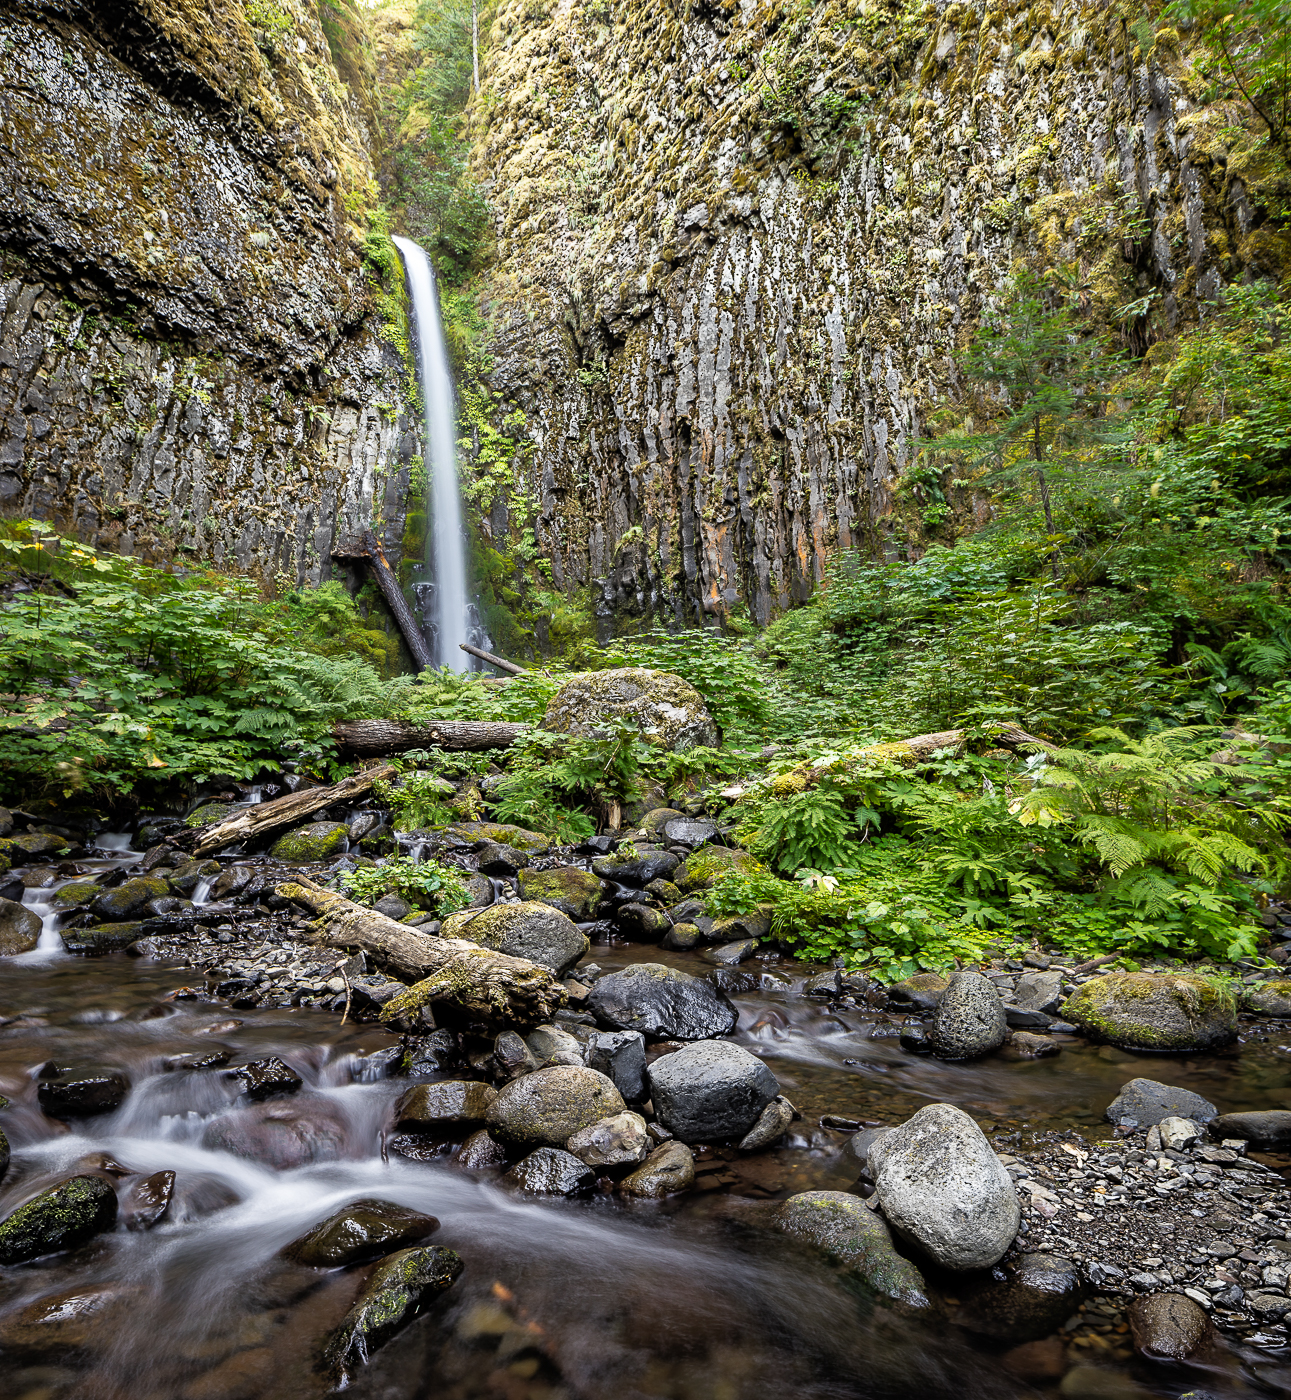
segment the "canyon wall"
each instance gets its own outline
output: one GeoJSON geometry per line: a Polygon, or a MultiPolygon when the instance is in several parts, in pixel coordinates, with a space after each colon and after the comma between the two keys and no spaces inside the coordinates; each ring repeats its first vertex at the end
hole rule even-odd
{"type": "Polygon", "coordinates": [[[316,9],[297,0],[19,0],[0,9],[0,511],[41,518],[97,544],[150,558],[188,558],[300,583],[326,577],[332,549],[374,521],[396,555],[419,435],[408,407],[405,362],[378,314],[363,257],[368,209],[374,202],[369,93],[342,82],[316,9]]]}
{"type": "MultiPolygon", "coordinates": [[[[492,329],[487,387],[514,422],[510,480],[501,480],[483,531],[500,552],[520,545],[549,560],[556,585],[584,593],[604,619],[654,615],[688,620],[747,607],[762,622],[810,594],[836,547],[889,556],[942,530],[915,461],[918,440],[968,412],[953,357],[1018,264],[1058,273],[1082,311],[1138,351],[1196,317],[1228,279],[1290,266],[1285,236],[1269,231],[1253,192],[1262,171],[1228,146],[1247,113],[1204,104],[1185,35],[1145,18],[1143,7],[1067,0],[916,4],[831,0],[812,9],[782,0],[503,0],[492,28],[479,99],[470,108],[475,170],[495,210],[496,254],[480,300],[492,329]]],[[[950,490],[959,523],[982,503],[950,490]]]]}

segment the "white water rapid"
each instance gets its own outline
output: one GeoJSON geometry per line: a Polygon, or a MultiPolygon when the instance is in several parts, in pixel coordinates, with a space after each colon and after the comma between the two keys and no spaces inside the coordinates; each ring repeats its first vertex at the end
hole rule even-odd
{"type": "Polygon", "coordinates": [[[460,646],[469,640],[469,610],[463,531],[454,439],[455,411],[433,269],[423,248],[408,239],[397,237],[393,240],[404,262],[411,299],[417,347],[417,361],[424,406],[430,517],[427,545],[427,564],[435,581],[434,647],[438,664],[458,672],[469,670],[469,659],[460,646]]]}

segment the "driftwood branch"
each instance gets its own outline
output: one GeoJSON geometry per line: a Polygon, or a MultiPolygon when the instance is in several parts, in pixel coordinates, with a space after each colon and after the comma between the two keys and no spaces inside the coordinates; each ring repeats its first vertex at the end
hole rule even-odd
{"type": "Polygon", "coordinates": [[[528,673],[526,669],[493,654],[487,651],[465,643],[459,643],[460,649],[469,654],[497,668],[514,675],[524,675],[528,673]]]}
{"type": "Polygon", "coordinates": [[[393,1020],[431,1002],[450,1002],[474,1015],[528,1026],[549,1019],[568,997],[564,988],[548,970],[529,961],[498,953],[463,940],[433,937],[355,903],[302,877],[277,887],[277,893],[309,908],[320,920],[315,940],[329,947],[363,949],[392,974],[415,983],[407,992],[396,997],[383,1008],[382,1019],[393,1020]]]}
{"type": "Polygon", "coordinates": [[[511,722],[437,721],[420,725],[391,720],[360,720],[334,725],[333,737],[342,749],[361,756],[387,756],[412,749],[434,747],[452,751],[478,751],[511,747],[529,726],[511,722]]]}
{"type": "Polygon", "coordinates": [[[381,544],[370,529],[363,533],[363,543],[368,552],[370,571],[395,619],[419,671],[434,665],[434,659],[425,637],[386,559],[381,544]]]}
{"type": "Polygon", "coordinates": [[[342,801],[352,801],[369,791],[375,782],[395,777],[396,769],[388,764],[379,768],[366,770],[329,787],[311,788],[247,808],[224,820],[198,830],[194,853],[199,856],[209,854],[225,846],[289,826],[314,813],[342,801]]]}

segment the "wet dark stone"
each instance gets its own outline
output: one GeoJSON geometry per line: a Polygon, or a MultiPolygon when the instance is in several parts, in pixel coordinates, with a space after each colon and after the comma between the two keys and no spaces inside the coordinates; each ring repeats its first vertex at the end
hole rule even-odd
{"type": "Polygon", "coordinates": [[[1160,1124],[1166,1117],[1179,1117],[1199,1123],[1207,1123],[1216,1116],[1217,1111],[1214,1105],[1194,1092],[1145,1078],[1135,1078],[1122,1085],[1119,1093],[1106,1110],[1107,1120],[1115,1124],[1129,1118],[1142,1129],[1160,1124]]]}
{"type": "Polygon", "coordinates": [[[529,864],[529,858],[511,846],[494,842],[487,842],[479,849],[477,867],[484,874],[502,877],[514,876],[529,864]]]}
{"type": "Polygon", "coordinates": [[[609,1077],[627,1102],[638,1102],[646,1098],[644,1037],[638,1032],[630,1031],[595,1032],[587,1039],[584,1052],[587,1066],[609,1077]]]}
{"type": "Polygon", "coordinates": [[[243,1087],[241,1091],[245,1097],[257,1102],[279,1095],[292,1094],[299,1091],[303,1082],[299,1074],[274,1055],[230,1068],[227,1072],[227,1078],[241,1080],[243,1087]]]}
{"type": "Polygon", "coordinates": [[[451,1155],[452,1143],[420,1134],[400,1134],[393,1135],[388,1141],[388,1150],[411,1160],[424,1161],[434,1161],[451,1155]]]}
{"type": "Polygon", "coordinates": [[[42,921],[39,914],[21,904],[21,886],[18,899],[0,898],[0,957],[28,952],[36,947],[42,927],[42,921]]]}
{"type": "Polygon", "coordinates": [[[656,879],[672,877],[681,862],[676,855],[664,850],[643,845],[633,846],[625,844],[613,854],[593,860],[592,871],[599,877],[616,883],[640,888],[656,879]]]}
{"type": "Polygon", "coordinates": [[[506,1150],[484,1129],[472,1134],[464,1141],[455,1158],[457,1165],[467,1169],[476,1170],[503,1166],[507,1159],[506,1150]]]}
{"type": "Polygon", "coordinates": [[[1280,1150],[1291,1146],[1291,1110],[1264,1110],[1226,1114],[1216,1117],[1209,1125],[1210,1135],[1216,1139],[1244,1139],[1258,1150],[1280,1150]]]}
{"type": "Polygon", "coordinates": [[[402,921],[412,915],[413,909],[411,904],[399,896],[391,894],[387,894],[378,899],[373,906],[376,912],[396,921],[402,921]]]}
{"type": "Polygon", "coordinates": [[[595,1183],[596,1172],[570,1153],[555,1147],[542,1147],[531,1153],[505,1173],[504,1180],[530,1194],[570,1196],[590,1190],[595,1183]]]}
{"type": "Polygon", "coordinates": [[[645,1037],[697,1040],[730,1033],[738,1020],[735,1009],[712,983],[661,964],[639,963],[597,979],[585,1003],[598,1022],[612,1029],[640,1031],[645,1037]]]}
{"type": "Polygon", "coordinates": [[[377,1199],[362,1199],[343,1207],[284,1248],[283,1254],[301,1264],[312,1267],[331,1268],[370,1261],[411,1245],[432,1233],[440,1225],[436,1218],[394,1203],[377,1199]]]}
{"type": "Polygon", "coordinates": [[[449,1030],[437,1030],[428,1035],[404,1038],[404,1050],[398,1072],[412,1078],[440,1073],[456,1068],[461,1062],[461,1055],[456,1036],[449,1030]]]}
{"type": "Polygon", "coordinates": [[[347,1124],[339,1109],[323,1096],[301,1095],[293,1099],[270,1101],[227,1113],[208,1124],[201,1139],[204,1147],[256,1161],[277,1170],[286,1170],[313,1162],[337,1160],[345,1154],[347,1143],[347,1124]]]}
{"type": "Polygon", "coordinates": [[[454,1283],[463,1267],[460,1257],[451,1250],[435,1247],[407,1249],[388,1257],[373,1271],[350,1312],[329,1339],[324,1352],[325,1364],[341,1385],[368,1362],[372,1354],[454,1283]]]}
{"type": "Polygon", "coordinates": [[[94,956],[124,950],[144,936],[147,926],[145,922],[107,923],[96,927],[60,930],[60,936],[66,951],[73,954],[94,956]]]}
{"type": "Polygon", "coordinates": [[[1208,1315],[1198,1303],[1180,1293],[1162,1293],[1134,1299],[1127,1312],[1136,1350],[1153,1359],[1184,1360],[1196,1357],[1210,1350],[1215,1340],[1214,1330],[1208,1315]]]}
{"type": "Polygon", "coordinates": [[[1033,1341],[1056,1331],[1077,1308],[1085,1292],[1078,1266],[1069,1259],[1047,1253],[1022,1254],[1015,1264],[992,1268],[989,1277],[977,1284],[960,1285],[961,1305],[953,1320],[979,1335],[1015,1342],[1033,1341]]]}
{"type": "Polygon", "coordinates": [[[660,910],[642,903],[630,902],[620,906],[615,913],[615,922],[623,936],[635,941],[656,942],[672,928],[668,917],[660,910]]]}
{"type": "Polygon", "coordinates": [[[101,1176],[75,1176],[48,1189],[19,1207],[0,1223],[0,1265],[16,1264],[45,1255],[76,1248],[113,1226],[117,1216],[117,1197],[112,1185],[101,1176]]]}
{"type": "Polygon", "coordinates": [[[462,1125],[483,1123],[489,1106],[497,1098],[497,1091],[489,1085],[476,1081],[442,1081],[412,1087],[401,1096],[395,1108],[396,1126],[402,1130],[438,1130],[462,1125]]]}
{"type": "Polygon", "coordinates": [[[758,946],[757,940],[751,938],[723,944],[706,949],[702,955],[705,960],[724,967],[736,966],[745,961],[755,953],[758,946]]]}
{"type": "Polygon", "coordinates": [[[56,1076],[41,1080],[36,1094],[42,1111],[52,1118],[67,1119],[89,1117],[114,1111],[125,1100],[129,1087],[124,1075],[117,1071],[73,1069],[59,1069],[56,1076]]]}
{"type": "Polygon", "coordinates": [[[155,1173],[135,1183],[127,1195],[122,1207],[122,1214],[127,1228],[133,1231],[149,1229],[165,1217],[171,1202],[176,1176],[174,1171],[164,1170],[155,1173]]]}

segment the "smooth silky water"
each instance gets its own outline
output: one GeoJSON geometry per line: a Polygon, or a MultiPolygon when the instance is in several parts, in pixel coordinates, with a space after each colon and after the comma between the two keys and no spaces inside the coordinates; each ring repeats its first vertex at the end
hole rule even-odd
{"type": "MultiPolygon", "coordinates": [[[[1042,1393],[1002,1372],[993,1346],[867,1303],[813,1257],[749,1221],[760,1202],[806,1189],[844,1189],[856,1179],[841,1133],[816,1127],[821,1113],[896,1122],[923,1103],[948,1098],[1007,1131],[1093,1125],[1121,1082],[1141,1072],[1199,1089],[1231,1109],[1291,1105],[1291,1056],[1275,1038],[1216,1056],[1165,1060],[1094,1049],[1072,1040],[1055,1061],[947,1065],[912,1057],[871,1032],[883,1019],[861,1009],[833,1011],[791,993],[803,969],[785,961],[759,964],[762,986],[738,995],[741,1041],[766,1058],[805,1117],[781,1149],[722,1164],[717,1186],[662,1205],[531,1200],[443,1162],[412,1162],[384,1150],[393,1102],[406,1084],[379,1076],[379,1052],[396,1042],[390,1033],[314,1010],[235,1011],[190,995],[203,981],[195,971],[117,955],[92,961],[45,953],[0,962],[0,1037],[0,1091],[14,1100],[2,1118],[15,1158],[0,1191],[0,1214],[76,1170],[176,1171],[170,1216],[149,1232],[116,1231],[77,1252],[0,1271],[0,1395],[21,1400],[306,1400],[328,1390],[313,1363],[324,1335],[346,1312],[367,1270],[317,1272],[281,1260],[280,1249],[346,1201],[377,1195],[439,1217],[435,1242],[458,1250],[466,1265],[459,1283],[375,1357],[350,1391],[359,1397],[535,1400],[649,1397],[663,1400],[1002,1397],[1042,1393]],[[200,1145],[207,1124],[234,1109],[233,1088],[219,1072],[165,1069],[168,1059],[222,1047],[237,1059],[281,1055],[306,1081],[294,1105],[342,1128],[344,1160],[278,1172],[200,1145]],[[122,1067],[134,1086],[118,1112],[65,1129],[36,1108],[34,1075],[46,1063],[122,1067]],[[37,1352],[21,1314],[42,1302],[60,1315],[56,1344],[37,1352]]],[[[1282,1392],[1270,1367],[1232,1354],[1203,1384],[1217,1398],[1282,1392]]],[[[698,958],[638,946],[593,948],[601,967],[660,958],[697,973],[708,969],[698,958]]],[[[1191,1386],[1144,1367],[1134,1374],[1147,1391],[1175,1397],[1191,1386]]]]}

